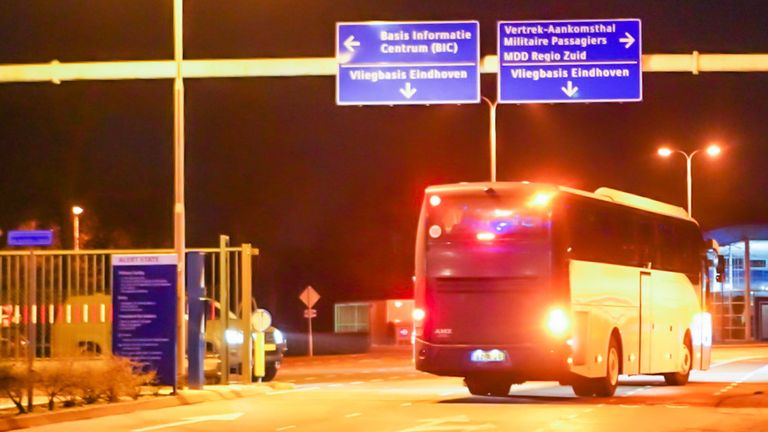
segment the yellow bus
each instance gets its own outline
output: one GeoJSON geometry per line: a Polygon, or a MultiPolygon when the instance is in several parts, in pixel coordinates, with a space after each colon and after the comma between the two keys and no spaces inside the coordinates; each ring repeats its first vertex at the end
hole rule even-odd
{"type": "Polygon", "coordinates": [[[443,184],[427,187],[418,225],[415,260],[415,302],[416,334],[414,352],[417,369],[439,375],[463,377],[472,395],[507,396],[511,385],[528,381],[556,381],[571,386],[577,395],[606,397],[614,395],[620,375],[661,374],[668,385],[685,385],[692,368],[708,369],[711,344],[711,317],[706,311],[703,285],[707,248],[698,225],[682,208],[605,187],[592,193],[561,186],[520,182],[443,184]]]}

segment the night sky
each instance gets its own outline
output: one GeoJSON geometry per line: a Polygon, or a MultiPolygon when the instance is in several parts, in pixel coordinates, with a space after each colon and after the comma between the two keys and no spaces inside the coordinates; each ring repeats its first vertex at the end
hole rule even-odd
{"type": "MultiPolygon", "coordinates": [[[[334,77],[186,79],[187,245],[216,246],[220,232],[230,235],[234,244],[249,242],[259,248],[257,299],[274,313],[277,323],[293,321],[302,306],[296,297],[308,283],[321,293],[320,323],[330,324],[332,302],[409,296],[415,230],[422,191],[428,184],[489,179],[488,108],[485,104],[381,107],[336,107],[334,77]]],[[[642,102],[551,105],[505,105],[498,107],[498,180],[552,182],[589,190],[605,185],[685,207],[685,162],[680,155],[661,160],[654,151],[663,143],[689,152],[717,140],[725,149],[719,160],[696,156],[693,167],[693,213],[706,230],[733,224],[768,222],[768,154],[768,73],[644,73],[642,102]]],[[[0,229],[7,231],[32,218],[62,227],[62,246],[71,247],[69,208],[76,203],[84,207],[83,228],[99,236],[90,246],[171,247],[173,243],[173,83],[169,80],[0,84],[0,229]]],[[[642,20],[643,53],[768,53],[768,4],[764,1],[376,1],[306,0],[302,1],[190,0],[185,2],[185,55],[187,59],[334,56],[335,23],[374,20],[479,20],[481,28],[481,55],[495,54],[497,20],[638,18],[642,20]]],[[[172,0],[2,0],[0,7],[0,63],[173,59],[172,0]]],[[[483,74],[482,94],[495,98],[496,76],[483,74]]]]}

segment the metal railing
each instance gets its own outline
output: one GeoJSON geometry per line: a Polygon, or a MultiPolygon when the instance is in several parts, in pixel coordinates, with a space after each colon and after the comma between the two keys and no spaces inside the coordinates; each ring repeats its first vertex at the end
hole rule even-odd
{"type": "MultiPolygon", "coordinates": [[[[112,255],[174,253],[173,249],[67,250],[39,250],[0,250],[0,360],[21,361],[28,358],[31,348],[36,359],[110,354],[112,337],[112,255]]],[[[248,244],[230,248],[227,236],[221,236],[219,248],[189,248],[187,252],[201,252],[205,254],[205,296],[228,308],[220,307],[220,311],[209,315],[210,319],[224,320],[221,335],[211,335],[223,349],[221,354],[224,379],[228,370],[227,358],[229,350],[223,333],[229,318],[235,316],[241,324],[249,322],[250,307],[246,308],[243,301],[251,302],[252,279],[252,259],[259,251],[248,244]]]]}

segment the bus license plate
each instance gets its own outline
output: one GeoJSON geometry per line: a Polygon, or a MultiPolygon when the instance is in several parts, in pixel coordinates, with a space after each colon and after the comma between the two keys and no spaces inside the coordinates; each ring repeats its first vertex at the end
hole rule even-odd
{"type": "Polygon", "coordinates": [[[491,350],[476,350],[471,353],[471,362],[503,362],[506,357],[504,352],[497,349],[491,350]]]}

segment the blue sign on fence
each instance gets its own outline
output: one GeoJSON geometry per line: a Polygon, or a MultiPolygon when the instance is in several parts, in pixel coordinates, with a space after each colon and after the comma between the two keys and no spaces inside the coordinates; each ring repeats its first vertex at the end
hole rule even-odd
{"type": "Polygon", "coordinates": [[[176,363],[177,257],[172,254],[155,254],[151,255],[112,255],[113,287],[113,307],[114,315],[112,337],[113,353],[143,363],[150,369],[155,370],[159,384],[176,386],[176,363]]]}
{"type": "Polygon", "coordinates": [[[338,105],[379,105],[457,103],[478,103],[480,99],[479,46],[479,23],[475,21],[460,22],[395,22],[337,23],[336,52],[338,67],[337,74],[336,101],[338,105]]]}
{"type": "Polygon", "coordinates": [[[639,18],[611,20],[556,21],[519,21],[498,23],[499,84],[497,100],[502,103],[642,101],[641,38],[641,24],[639,18]]]}
{"type": "Polygon", "coordinates": [[[12,230],[8,232],[7,241],[8,246],[51,246],[53,242],[53,230],[12,230]]]}

